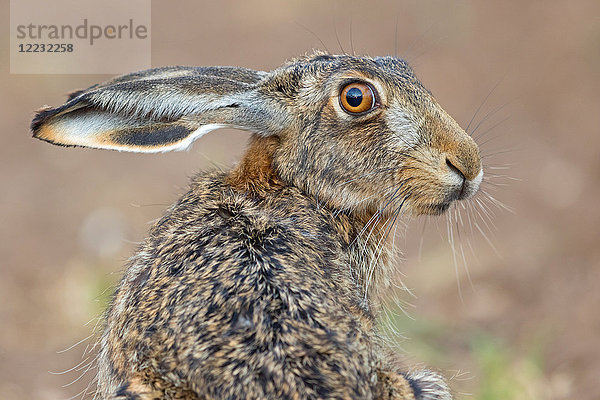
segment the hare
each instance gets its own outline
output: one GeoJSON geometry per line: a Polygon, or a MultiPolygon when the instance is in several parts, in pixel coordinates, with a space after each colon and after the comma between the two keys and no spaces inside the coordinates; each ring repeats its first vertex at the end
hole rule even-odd
{"type": "Polygon", "coordinates": [[[270,73],[235,67],[164,67],[128,74],[72,94],[63,106],[39,110],[31,125],[33,136],[53,144],[139,152],[160,152],[185,149],[206,132],[225,126],[252,131],[249,147],[239,165],[227,172],[202,173],[193,179],[189,189],[151,229],[149,236],[132,258],[107,310],[98,363],[98,395],[104,399],[372,399],[433,400],[453,398],[443,376],[428,370],[405,370],[385,346],[374,325],[380,307],[373,290],[385,280],[393,244],[386,240],[390,224],[399,213],[440,215],[455,201],[469,198],[477,191],[483,176],[478,146],[425,89],[405,61],[392,57],[368,57],[315,53],[292,60],[270,73]]]}

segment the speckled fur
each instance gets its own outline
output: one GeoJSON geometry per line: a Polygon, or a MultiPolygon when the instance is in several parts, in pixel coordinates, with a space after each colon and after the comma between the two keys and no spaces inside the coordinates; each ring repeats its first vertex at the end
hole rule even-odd
{"type": "Polygon", "coordinates": [[[181,148],[216,124],[254,131],[246,156],[233,171],[198,174],[186,192],[151,229],[149,236],[129,263],[108,310],[100,346],[98,385],[101,399],[350,399],[447,400],[452,398],[445,380],[434,371],[405,371],[379,339],[374,323],[379,311],[375,289],[385,276],[393,250],[386,240],[387,222],[399,212],[418,214],[440,214],[454,201],[475,193],[482,173],[479,152],[474,142],[441,108],[404,61],[390,57],[333,56],[319,53],[294,60],[272,72],[259,72],[233,67],[163,68],[127,75],[73,94],[63,107],[42,109],[31,124],[34,136],[52,143],[136,151],[158,151],[181,148]],[[362,116],[343,112],[337,96],[346,82],[358,80],[372,85],[377,93],[377,107],[362,116]]]}

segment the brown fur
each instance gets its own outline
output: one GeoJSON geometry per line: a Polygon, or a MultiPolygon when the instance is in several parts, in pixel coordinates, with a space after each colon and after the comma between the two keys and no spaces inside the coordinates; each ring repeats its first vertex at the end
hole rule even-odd
{"type": "Polygon", "coordinates": [[[284,184],[273,169],[273,156],[279,144],[279,139],[276,137],[263,137],[253,136],[244,157],[236,168],[227,176],[227,182],[231,187],[243,192],[250,192],[264,195],[269,191],[282,187],[284,184]]]}

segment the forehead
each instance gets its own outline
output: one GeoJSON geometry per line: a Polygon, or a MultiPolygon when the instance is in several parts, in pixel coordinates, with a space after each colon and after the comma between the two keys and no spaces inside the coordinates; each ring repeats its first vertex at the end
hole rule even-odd
{"type": "Polygon", "coordinates": [[[303,64],[305,76],[317,73],[323,73],[334,79],[344,76],[348,76],[356,73],[357,77],[364,76],[370,79],[377,80],[385,86],[426,90],[415,75],[412,69],[405,60],[398,58],[389,56],[381,57],[369,57],[345,55],[334,55],[321,54],[305,58],[303,64]]]}
{"type": "MultiPolygon", "coordinates": [[[[356,70],[371,75],[378,75],[383,74],[387,76],[401,78],[408,80],[412,80],[416,78],[411,68],[405,60],[398,58],[389,56],[381,57],[371,57],[344,55],[340,55],[318,54],[300,59],[305,70],[320,71],[331,73],[338,71],[345,71],[356,70]]],[[[298,65],[298,60],[293,60],[290,65],[298,65]]]]}
{"type": "Polygon", "coordinates": [[[409,101],[414,100],[418,103],[419,99],[426,97],[429,92],[416,77],[412,69],[405,60],[391,56],[379,57],[370,57],[343,55],[318,54],[302,59],[301,67],[304,83],[313,86],[317,82],[333,90],[342,82],[355,78],[359,80],[363,79],[378,83],[378,87],[383,88],[388,95],[394,97],[399,95],[409,101]]]}

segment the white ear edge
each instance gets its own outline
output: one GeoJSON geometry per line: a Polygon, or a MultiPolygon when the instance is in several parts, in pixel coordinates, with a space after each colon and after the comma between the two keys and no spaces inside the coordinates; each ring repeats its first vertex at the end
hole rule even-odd
{"type": "Polygon", "coordinates": [[[201,126],[179,141],[167,145],[151,146],[140,146],[115,143],[107,139],[109,132],[114,131],[114,127],[131,125],[131,120],[117,115],[106,115],[105,113],[92,112],[75,118],[60,118],[46,126],[42,127],[38,133],[39,138],[58,144],[131,152],[144,153],[156,153],[187,150],[195,140],[209,132],[217,129],[229,126],[228,124],[207,124],[201,126]]]}
{"type": "Polygon", "coordinates": [[[125,151],[141,152],[150,153],[157,153],[173,151],[181,151],[188,150],[194,141],[208,133],[214,130],[222,128],[229,127],[229,125],[223,124],[208,124],[200,127],[189,135],[185,139],[181,141],[168,146],[161,147],[148,149],[147,148],[135,150],[135,149],[130,150],[126,149],[122,149],[125,151]]]}

